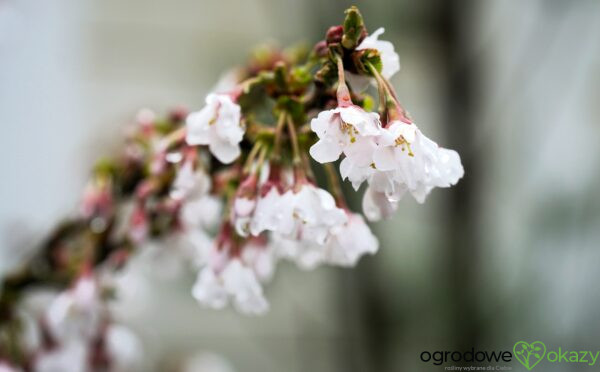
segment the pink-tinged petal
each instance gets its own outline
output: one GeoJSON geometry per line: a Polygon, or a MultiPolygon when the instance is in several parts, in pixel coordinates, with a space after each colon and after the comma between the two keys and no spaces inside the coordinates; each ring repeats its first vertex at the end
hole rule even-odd
{"type": "Polygon", "coordinates": [[[324,137],[312,146],[309,151],[314,160],[320,163],[327,163],[332,162],[337,160],[342,152],[342,148],[339,143],[335,138],[329,137],[324,137]]]}

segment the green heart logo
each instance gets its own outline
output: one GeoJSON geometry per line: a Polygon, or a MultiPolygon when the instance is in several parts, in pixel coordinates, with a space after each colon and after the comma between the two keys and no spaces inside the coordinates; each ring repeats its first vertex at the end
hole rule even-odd
{"type": "Polygon", "coordinates": [[[544,357],[546,353],[546,347],[544,343],[539,341],[528,343],[523,341],[519,341],[514,345],[513,350],[515,356],[518,361],[522,364],[529,370],[533,369],[544,357]]]}

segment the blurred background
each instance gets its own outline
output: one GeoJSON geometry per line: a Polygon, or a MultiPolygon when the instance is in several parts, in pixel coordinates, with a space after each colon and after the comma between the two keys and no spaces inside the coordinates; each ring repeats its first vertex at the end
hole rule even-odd
{"type": "MultiPolygon", "coordinates": [[[[214,312],[200,309],[190,295],[193,273],[178,274],[177,262],[151,267],[152,257],[139,257],[120,279],[122,291],[114,314],[141,334],[151,371],[169,370],[197,352],[214,352],[228,361],[213,360],[224,371],[387,371],[444,369],[420,362],[421,351],[485,349],[510,351],[517,340],[540,340],[550,347],[596,351],[600,343],[600,290],[600,195],[600,2],[596,0],[497,0],[479,1],[439,0],[297,1],[293,0],[147,1],[0,0],[0,175],[0,244],[18,256],[41,239],[61,218],[73,212],[94,160],[120,146],[125,124],[130,123],[139,107],[149,107],[161,113],[178,103],[197,110],[221,72],[245,59],[253,46],[270,39],[284,45],[301,40],[311,44],[322,38],[328,26],[342,22],[344,8],[358,5],[371,32],[382,25],[401,58],[402,70],[393,80],[400,97],[425,134],[460,153],[467,173],[455,188],[435,190],[423,206],[407,198],[394,219],[374,225],[382,246],[377,256],[364,258],[355,269],[321,268],[307,274],[288,264],[282,264],[267,292],[273,309],[263,318],[247,318],[230,311],[214,312]]],[[[567,371],[576,366],[546,363],[543,370],[567,371]]]]}

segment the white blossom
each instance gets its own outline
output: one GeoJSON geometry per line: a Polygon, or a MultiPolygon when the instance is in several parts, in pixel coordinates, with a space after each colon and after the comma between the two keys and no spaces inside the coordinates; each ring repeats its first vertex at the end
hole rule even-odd
{"type": "Polygon", "coordinates": [[[340,172],[343,179],[348,178],[356,190],[374,171],[373,164],[373,153],[377,146],[376,141],[382,130],[378,113],[366,112],[360,107],[351,105],[346,107],[339,107],[335,109],[321,112],[318,116],[311,121],[311,127],[320,139],[310,149],[311,156],[320,163],[326,163],[336,161],[343,152],[345,156],[340,165],[340,172]]]}
{"type": "Polygon", "coordinates": [[[271,280],[275,271],[275,268],[277,261],[275,250],[272,244],[267,243],[266,239],[254,238],[256,239],[250,239],[243,249],[241,255],[241,261],[248,267],[252,269],[259,281],[264,282],[271,280]]]}
{"type": "Polygon", "coordinates": [[[285,236],[299,240],[306,240],[320,244],[324,244],[328,238],[332,228],[342,225],[347,221],[347,217],[344,211],[336,206],[335,200],[331,194],[325,190],[314,186],[310,184],[304,184],[299,191],[294,194],[294,206],[292,215],[285,215],[280,226],[282,227],[277,231],[285,236]]]}
{"type": "Polygon", "coordinates": [[[199,303],[209,308],[216,309],[223,309],[228,303],[228,294],[224,287],[223,279],[210,267],[205,267],[199,272],[195,283],[192,289],[192,295],[199,303]]]}
{"type": "MultiPolygon", "coordinates": [[[[406,191],[410,192],[419,203],[423,203],[429,192],[435,187],[449,187],[457,183],[464,173],[460,158],[456,151],[442,148],[428,138],[413,124],[409,124],[399,121],[394,121],[384,131],[379,140],[379,146],[372,156],[376,169],[385,173],[388,179],[388,186],[383,190],[391,202],[398,201],[406,191]]],[[[382,187],[378,187],[380,192],[382,187]]]]}
{"type": "Polygon", "coordinates": [[[50,305],[45,314],[48,328],[52,336],[61,341],[78,340],[86,340],[91,338],[97,334],[100,325],[103,309],[100,294],[100,290],[94,278],[90,277],[82,277],[76,282],[74,287],[64,292],[60,293],[50,305]]]}
{"type": "Polygon", "coordinates": [[[170,196],[175,199],[179,200],[189,198],[193,198],[205,195],[210,191],[211,185],[211,179],[202,169],[194,170],[193,161],[185,161],[178,170],[176,177],[172,185],[170,196]]]}
{"type": "MultiPolygon", "coordinates": [[[[372,181],[372,183],[366,190],[363,197],[362,206],[364,215],[371,221],[377,221],[382,219],[391,217],[397,211],[398,202],[392,199],[387,197],[385,191],[378,190],[376,185],[380,184],[380,182],[372,181]]],[[[384,173],[376,173],[372,179],[382,179],[385,183],[390,183],[384,173]]]]}
{"type": "Polygon", "coordinates": [[[379,135],[381,131],[381,126],[378,113],[368,112],[357,106],[351,105],[320,112],[316,118],[312,119],[311,124],[312,131],[316,133],[319,139],[309,150],[312,157],[319,163],[326,163],[336,161],[342,153],[347,153],[350,147],[357,142],[357,139],[361,137],[371,137],[379,135]]]}
{"type": "Polygon", "coordinates": [[[193,297],[201,304],[210,308],[217,309],[223,309],[230,301],[237,310],[244,314],[257,315],[265,313],[269,307],[268,303],[264,297],[262,288],[253,270],[243,265],[239,259],[234,258],[227,263],[223,270],[216,270],[212,267],[208,266],[200,271],[196,282],[192,290],[193,297]]]}
{"type": "Polygon", "coordinates": [[[373,254],[377,252],[379,245],[377,238],[375,237],[361,215],[353,213],[347,212],[348,218],[346,223],[332,228],[331,237],[322,245],[307,241],[301,241],[288,239],[276,234],[272,235],[273,243],[277,248],[277,254],[283,258],[293,261],[301,268],[307,270],[313,269],[321,264],[326,264],[347,267],[355,266],[359,259],[365,254],[373,254]]]}
{"type": "Polygon", "coordinates": [[[400,70],[400,60],[398,54],[395,52],[393,44],[391,42],[377,39],[384,33],[384,28],[380,28],[368,36],[357,46],[356,50],[375,49],[379,52],[382,64],[382,69],[381,73],[383,77],[387,79],[391,78],[394,74],[400,70]]]}
{"type": "Polygon", "coordinates": [[[325,190],[307,183],[300,186],[298,190],[289,190],[281,194],[276,188],[272,188],[264,197],[259,199],[251,226],[251,231],[253,235],[257,236],[264,231],[269,231],[279,234],[284,237],[295,240],[305,240],[319,244],[324,244],[330,233],[331,228],[345,223],[347,218],[343,210],[337,207],[335,200],[331,194],[325,190]]]}
{"type": "Polygon", "coordinates": [[[292,229],[283,226],[283,221],[290,221],[286,218],[293,214],[294,202],[294,196],[293,192],[289,191],[281,193],[277,187],[270,187],[264,196],[258,198],[250,226],[250,231],[252,235],[257,236],[264,231],[277,231],[281,229],[292,229]]]}
{"type": "Polygon", "coordinates": [[[190,114],[187,118],[187,129],[186,140],[189,145],[208,145],[211,152],[220,162],[228,164],[232,162],[239,157],[241,150],[239,144],[242,140],[245,131],[241,122],[241,107],[231,99],[229,95],[212,93],[207,96],[206,101],[206,106],[201,110],[190,114]]]}
{"type": "Polygon", "coordinates": [[[379,242],[370,229],[360,214],[352,213],[348,212],[348,223],[337,227],[333,230],[332,237],[328,243],[325,252],[324,261],[329,264],[347,267],[355,266],[359,259],[366,254],[375,254],[379,247],[379,242]]]}

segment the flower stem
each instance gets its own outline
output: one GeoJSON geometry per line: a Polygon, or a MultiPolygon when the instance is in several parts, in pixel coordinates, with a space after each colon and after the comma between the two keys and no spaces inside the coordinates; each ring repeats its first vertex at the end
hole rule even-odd
{"type": "Polygon", "coordinates": [[[259,141],[257,141],[252,148],[247,158],[243,168],[243,174],[248,174],[250,171],[251,166],[252,168],[252,164],[256,156],[263,145],[263,143],[259,141]]]}
{"type": "Polygon", "coordinates": [[[338,83],[337,94],[338,106],[342,107],[346,107],[352,105],[352,102],[349,89],[345,82],[345,78],[343,62],[341,56],[336,54],[336,58],[338,73],[338,83]]]}
{"type": "Polygon", "coordinates": [[[395,91],[391,85],[380,73],[371,63],[367,63],[367,66],[377,81],[380,98],[380,105],[383,104],[386,109],[381,111],[387,110],[387,95],[393,101],[394,107],[397,111],[395,114],[399,116],[399,119],[406,123],[410,123],[412,122],[408,117],[407,113],[400,103],[395,92],[395,91]],[[384,97],[382,101],[382,96],[384,97]]]}
{"type": "Polygon", "coordinates": [[[377,82],[378,91],[379,105],[379,111],[383,114],[387,111],[386,102],[386,87],[385,82],[382,81],[381,77],[375,67],[371,63],[367,63],[367,65],[372,74],[374,75],[377,82]]]}
{"type": "Polygon", "coordinates": [[[272,155],[272,159],[277,162],[280,162],[281,158],[281,138],[284,126],[286,122],[286,117],[287,113],[283,110],[279,115],[278,120],[275,131],[274,145],[274,149],[272,155]]]}
{"type": "Polygon", "coordinates": [[[287,122],[288,132],[290,137],[290,141],[292,145],[293,155],[293,165],[296,166],[301,164],[301,159],[299,145],[296,130],[292,117],[288,115],[287,118],[287,122]]]}

